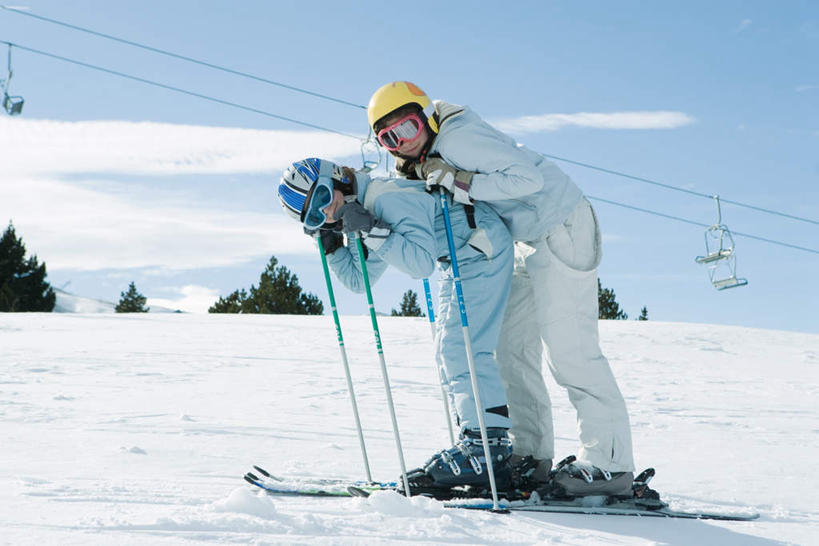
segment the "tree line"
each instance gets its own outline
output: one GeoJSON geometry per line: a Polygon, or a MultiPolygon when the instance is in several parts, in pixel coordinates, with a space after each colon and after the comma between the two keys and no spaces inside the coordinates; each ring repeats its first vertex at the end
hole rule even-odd
{"type": "MultiPolygon", "coordinates": [[[[278,262],[276,257],[272,256],[260,276],[258,284],[251,285],[249,289],[241,288],[218,300],[208,309],[208,313],[283,314],[322,315],[325,308],[318,296],[304,291],[299,284],[298,277],[278,262]]],[[[26,257],[26,248],[21,237],[17,236],[14,226],[10,223],[0,239],[0,312],[52,312],[56,303],[56,294],[46,279],[47,275],[46,263],[39,263],[36,255],[26,257]]],[[[618,303],[613,289],[603,288],[598,278],[599,319],[626,320],[628,316],[618,303]]],[[[123,291],[115,308],[116,313],[148,312],[150,308],[146,306],[147,298],[138,291],[134,282],[130,282],[127,290],[123,291]]],[[[408,289],[403,295],[398,309],[391,309],[391,316],[425,317],[418,302],[418,293],[408,289]]],[[[644,305],[637,320],[648,320],[647,309],[644,305]]]]}

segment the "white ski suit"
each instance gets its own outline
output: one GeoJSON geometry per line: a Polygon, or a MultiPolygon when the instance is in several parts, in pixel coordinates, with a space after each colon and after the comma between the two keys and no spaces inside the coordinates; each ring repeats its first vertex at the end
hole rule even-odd
{"type": "Polygon", "coordinates": [[[458,170],[475,172],[468,195],[477,203],[487,203],[501,216],[516,243],[514,276],[497,355],[508,398],[514,449],[517,454],[554,459],[554,437],[550,399],[542,376],[543,344],[547,347],[547,363],[557,383],[566,388],[576,410],[580,442],[578,457],[608,471],[634,471],[630,426],[626,406],[608,362],[600,350],[598,330],[597,270],[601,257],[601,235],[594,211],[574,182],[553,163],[490,126],[468,108],[435,101],[441,127],[428,152],[428,157],[438,156],[458,170]]]}
{"type": "MultiPolygon", "coordinates": [[[[372,178],[360,171],[356,176],[358,201],[370,212],[390,225],[392,232],[377,250],[369,249],[366,262],[370,279],[374,284],[389,264],[417,279],[431,276],[437,263],[441,269],[440,296],[435,338],[436,356],[446,389],[462,430],[479,428],[465,348],[458,303],[453,281],[442,208],[438,197],[426,193],[424,185],[407,179],[372,178]]],[[[508,297],[513,267],[512,241],[505,225],[488,205],[482,204],[475,208],[476,230],[469,227],[463,206],[450,200],[450,213],[452,229],[468,320],[480,395],[484,408],[496,410],[484,413],[485,426],[509,428],[510,420],[505,414],[507,399],[494,356],[508,297]]],[[[328,263],[342,283],[353,291],[364,292],[364,286],[357,249],[344,246],[328,256],[328,263]]]]}

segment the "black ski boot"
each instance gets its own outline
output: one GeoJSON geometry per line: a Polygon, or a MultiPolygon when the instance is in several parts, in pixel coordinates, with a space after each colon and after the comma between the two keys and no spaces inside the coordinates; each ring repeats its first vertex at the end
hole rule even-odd
{"type": "MultiPolygon", "coordinates": [[[[442,499],[484,496],[490,489],[490,485],[484,450],[479,430],[466,430],[456,445],[433,456],[420,468],[408,472],[411,493],[431,496],[442,499]]],[[[505,491],[511,485],[512,468],[509,462],[512,447],[505,428],[493,428],[487,428],[487,437],[495,480],[498,491],[505,491]]]]}

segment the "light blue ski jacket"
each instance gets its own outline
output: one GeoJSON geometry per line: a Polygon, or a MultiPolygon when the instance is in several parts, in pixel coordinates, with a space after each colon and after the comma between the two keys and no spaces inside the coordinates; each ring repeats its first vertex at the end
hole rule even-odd
{"type": "Polygon", "coordinates": [[[447,163],[460,170],[475,172],[469,194],[475,201],[488,203],[505,222],[514,240],[527,242],[539,239],[568,217],[583,196],[576,184],[554,164],[541,155],[518,144],[509,136],[492,127],[468,108],[435,100],[436,110],[439,114],[440,130],[428,153],[428,157],[440,156],[447,163]]]}
{"type": "MultiPolygon", "coordinates": [[[[378,250],[368,249],[367,268],[371,282],[375,283],[389,264],[416,279],[432,276],[438,261],[448,262],[449,252],[441,205],[438,197],[426,192],[424,184],[418,181],[399,178],[373,178],[362,172],[356,172],[357,199],[365,208],[390,225],[392,232],[378,250]]],[[[450,215],[454,241],[459,264],[492,257],[512,242],[507,230],[488,204],[476,203],[475,212],[476,229],[470,229],[463,206],[450,202],[450,215]]],[[[339,249],[328,257],[328,262],[336,275],[347,288],[355,292],[365,292],[356,248],[352,246],[339,249]]]]}
{"type": "MultiPolygon", "coordinates": [[[[366,262],[371,283],[382,274],[389,264],[417,279],[431,275],[437,263],[441,270],[438,316],[436,322],[436,358],[441,368],[441,376],[462,429],[478,429],[479,421],[465,347],[459,304],[455,289],[440,197],[427,194],[423,182],[404,179],[371,179],[367,174],[357,173],[357,199],[367,209],[391,226],[392,232],[377,250],[370,249],[366,262]]],[[[483,418],[486,426],[508,428],[510,424],[508,417],[491,409],[506,408],[507,401],[494,356],[511,285],[513,257],[512,241],[505,224],[486,203],[475,203],[475,229],[469,227],[464,207],[454,202],[449,208],[465,307],[468,314],[476,377],[484,409],[483,418]]],[[[328,256],[328,262],[336,275],[351,291],[365,291],[356,248],[343,246],[328,256]]],[[[445,196],[450,204],[452,196],[445,196]]]]}

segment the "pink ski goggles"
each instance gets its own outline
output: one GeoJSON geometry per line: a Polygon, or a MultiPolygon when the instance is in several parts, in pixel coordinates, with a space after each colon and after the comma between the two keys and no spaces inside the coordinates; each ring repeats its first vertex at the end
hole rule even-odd
{"type": "Polygon", "coordinates": [[[378,132],[377,137],[380,144],[388,150],[393,151],[397,150],[403,143],[413,141],[421,135],[425,124],[417,113],[411,113],[378,132]]]}

